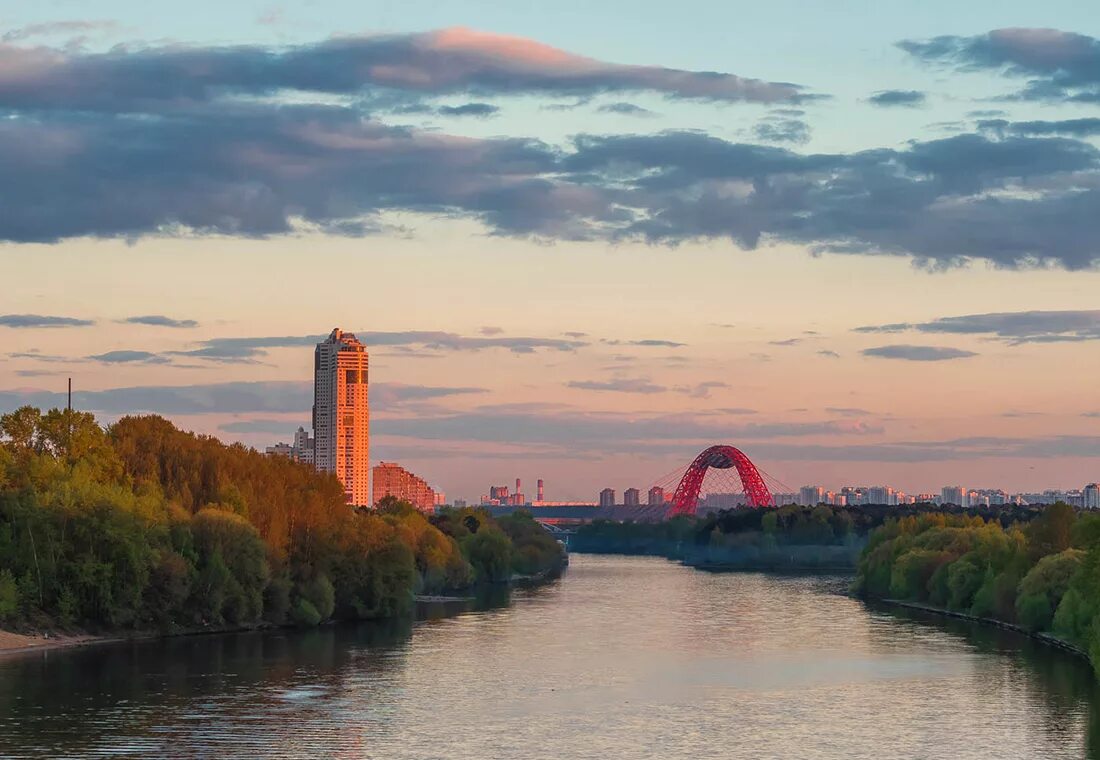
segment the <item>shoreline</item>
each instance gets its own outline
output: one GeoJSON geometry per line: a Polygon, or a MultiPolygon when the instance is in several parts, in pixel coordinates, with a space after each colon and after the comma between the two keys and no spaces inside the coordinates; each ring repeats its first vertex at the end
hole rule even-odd
{"type": "Polygon", "coordinates": [[[981,617],[915,602],[892,599],[865,597],[864,601],[923,612],[943,617],[947,617],[999,628],[1028,637],[1073,655],[1083,658],[1091,663],[1091,659],[1087,651],[1050,633],[1031,631],[1021,626],[994,618],[981,617]]]}
{"type": "MultiPolygon", "coordinates": [[[[297,628],[292,624],[276,625],[262,623],[254,626],[213,629],[187,629],[169,632],[135,631],[99,635],[89,634],[64,634],[34,635],[22,634],[0,629],[0,658],[96,645],[195,636],[266,631],[297,628]]],[[[561,577],[567,565],[530,576],[515,576],[503,584],[513,588],[530,588],[547,584],[561,577]]],[[[477,597],[462,595],[414,595],[413,604],[448,604],[473,602],[477,597]]],[[[327,620],[318,625],[330,625],[347,621],[327,620]]]]}

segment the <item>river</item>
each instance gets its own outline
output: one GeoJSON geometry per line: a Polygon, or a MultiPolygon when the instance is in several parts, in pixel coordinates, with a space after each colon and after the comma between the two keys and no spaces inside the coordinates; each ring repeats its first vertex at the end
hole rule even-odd
{"type": "Polygon", "coordinates": [[[437,609],[416,625],[337,625],[314,630],[190,637],[64,650],[0,659],[0,757],[309,758],[454,758],[462,760],[505,758],[754,758],[1088,758],[1100,725],[1100,696],[1086,662],[1019,636],[968,624],[873,608],[842,595],[846,578],[704,573],[656,558],[574,555],[565,577],[549,586],[512,592],[510,602],[454,616],[437,609]]]}

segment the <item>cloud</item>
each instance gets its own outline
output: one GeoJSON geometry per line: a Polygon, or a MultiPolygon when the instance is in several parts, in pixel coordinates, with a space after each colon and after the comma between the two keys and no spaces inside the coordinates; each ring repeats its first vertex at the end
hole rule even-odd
{"type": "Polygon", "coordinates": [[[60,108],[121,113],[176,107],[182,103],[203,103],[234,95],[265,95],[289,91],[351,95],[382,89],[429,95],[461,93],[501,95],[541,94],[583,96],[620,92],[652,92],[671,97],[730,102],[798,102],[804,95],[794,84],[762,81],[719,72],[696,72],[662,67],[614,64],[580,56],[528,39],[452,27],[428,33],[335,37],[314,43],[274,48],[255,45],[208,47],[177,45],[120,46],[102,54],[66,53],[54,49],[5,46],[0,52],[7,75],[0,82],[0,108],[50,109],[60,108]]]}
{"type": "Polygon", "coordinates": [[[117,350],[85,357],[90,360],[108,364],[130,363],[163,364],[171,361],[167,357],[146,351],[134,350],[117,350]]]}
{"type": "Polygon", "coordinates": [[[1100,152],[1088,143],[1065,138],[991,137],[971,133],[911,144],[904,150],[878,149],[852,154],[799,154],[782,148],[732,143],[696,132],[668,132],[655,135],[579,136],[575,153],[564,157],[564,165],[591,185],[601,178],[614,183],[620,205],[634,207],[633,217],[620,225],[616,237],[674,244],[694,239],[729,238],[746,249],[779,241],[808,244],[812,250],[857,254],[908,254],[923,263],[946,267],[978,257],[1006,267],[1031,267],[1047,263],[1071,269],[1093,268],[1100,260],[1095,220],[1100,211],[1100,152]]]}
{"type": "Polygon", "coordinates": [[[830,350],[818,350],[817,354],[824,357],[836,359],[840,358],[840,354],[834,351],[830,350]]]}
{"type": "Polygon", "coordinates": [[[1028,78],[1026,86],[1013,97],[1018,99],[1063,101],[1093,103],[1100,102],[1100,40],[1086,35],[1046,28],[1004,28],[973,36],[941,36],[926,40],[909,40],[899,43],[899,47],[924,62],[948,67],[960,71],[992,71],[1012,77],[1028,78]]]}
{"type": "Polygon", "coordinates": [[[668,391],[667,387],[651,383],[647,378],[619,378],[607,381],[571,381],[565,384],[568,388],[597,391],[604,391],[628,393],[649,394],[662,393],[668,391]]]}
{"type": "Polygon", "coordinates": [[[561,334],[568,338],[579,339],[584,338],[588,336],[588,334],[584,332],[570,331],[568,332],[564,332],[561,334]]]}
{"type": "Polygon", "coordinates": [[[94,320],[57,316],[49,316],[30,314],[9,314],[0,316],[0,327],[19,328],[50,328],[90,326],[95,324],[94,320]]]}
{"type": "Polygon", "coordinates": [[[949,347],[924,346],[912,345],[888,345],[864,349],[861,353],[865,356],[926,362],[931,361],[940,361],[977,356],[976,352],[949,347]]]}
{"type": "Polygon", "coordinates": [[[791,338],[782,340],[769,341],[767,345],[780,346],[792,346],[797,345],[803,342],[802,338],[793,337],[795,338],[791,338]]]}
{"type": "Polygon", "coordinates": [[[651,117],[655,116],[654,112],[649,109],[627,102],[616,102],[601,105],[597,109],[598,112],[641,117],[651,117]]]}
{"type": "Polygon", "coordinates": [[[1061,311],[1035,311],[991,313],[938,318],[929,322],[919,323],[899,323],[858,327],[854,331],[865,333],[885,333],[916,332],[942,334],[985,335],[1009,344],[1073,342],[1100,340],[1100,310],[1065,310],[1061,311]]]}
{"type": "Polygon", "coordinates": [[[437,114],[445,116],[462,117],[467,116],[481,118],[487,118],[495,115],[500,112],[500,107],[485,103],[467,103],[457,106],[441,106],[436,109],[437,114]]]}
{"type": "MultiPolygon", "coordinates": [[[[417,348],[430,351],[476,351],[498,348],[521,354],[533,353],[538,350],[574,351],[589,345],[581,340],[531,337],[465,336],[454,333],[439,331],[356,331],[355,335],[370,348],[383,346],[388,347],[417,348]]],[[[226,337],[209,339],[200,343],[199,348],[171,353],[227,363],[253,362],[266,355],[268,349],[310,347],[326,339],[324,334],[299,336],[226,337]]]]}
{"type": "Polygon", "coordinates": [[[498,335],[504,332],[503,328],[496,326],[484,326],[479,329],[479,333],[486,336],[493,336],[498,335]]]}
{"type": "Polygon", "coordinates": [[[606,344],[616,346],[623,345],[645,347],[656,347],[677,348],[684,347],[688,344],[667,340],[657,339],[623,340],[614,339],[610,340],[604,340],[600,341],[606,344]]]}
{"type": "Polygon", "coordinates": [[[688,386],[677,386],[674,391],[685,394],[692,398],[700,399],[709,398],[711,390],[730,387],[727,383],[720,381],[707,381],[688,386]]]}
{"type": "Polygon", "coordinates": [[[926,94],[920,91],[910,90],[883,90],[875,93],[866,99],[873,105],[883,107],[906,107],[910,108],[922,106],[926,103],[926,94]]]}
{"type": "Polygon", "coordinates": [[[800,98],[798,89],[715,74],[600,63],[512,38],[452,30],[428,34],[341,38],[277,50],[254,46],[114,48],[107,53],[69,54],[45,48],[0,47],[0,112],[0,165],[22,182],[0,184],[0,240],[47,243],[80,236],[131,239],[146,235],[262,237],[304,232],[358,237],[387,231],[391,212],[473,220],[493,235],[547,240],[640,241],[673,246],[695,240],[728,240],[746,249],[784,243],[806,245],[812,252],[908,256],[925,265],[946,267],[981,258],[1002,267],[1093,268],[1100,261],[1096,221],[1100,214],[1100,149],[1077,138],[975,133],[847,154],[801,153],[777,146],[731,142],[692,130],[640,135],[581,135],[561,145],[517,137],[473,138],[386,124],[371,116],[372,103],[386,97],[422,99],[460,92],[490,97],[512,93],[584,96],[643,88],[675,98],[800,98]]]}
{"type": "Polygon", "coordinates": [[[848,407],[828,407],[824,410],[831,414],[843,416],[868,416],[872,414],[872,412],[860,408],[848,407]]]}
{"type": "Polygon", "coordinates": [[[809,142],[811,135],[809,124],[805,120],[794,118],[779,118],[771,117],[757,123],[753,129],[753,133],[756,138],[765,142],[803,144],[809,142]]]}
{"type": "Polygon", "coordinates": [[[22,42],[29,39],[42,37],[73,36],[80,40],[89,35],[115,31],[119,30],[119,25],[112,21],[90,20],[66,20],[61,21],[32,24],[12,30],[0,35],[0,43],[9,43],[22,42]]]}
{"type": "MultiPolygon", "coordinates": [[[[97,391],[73,391],[73,403],[76,408],[112,415],[151,413],[172,415],[282,413],[298,413],[307,421],[313,398],[312,382],[255,381],[171,386],[147,386],[123,387],[97,391]]],[[[485,389],[473,387],[442,387],[372,382],[370,390],[372,405],[377,410],[395,409],[411,403],[460,395],[484,393],[485,389]]],[[[31,390],[0,391],[0,409],[10,409],[29,404],[44,408],[64,406],[66,394],[31,390]]]]}
{"type": "Polygon", "coordinates": [[[1043,120],[1014,122],[1003,119],[992,119],[982,120],[977,123],[977,128],[1001,134],[1027,135],[1034,136],[1048,136],[1055,135],[1081,138],[1094,137],[1100,135],[1100,118],[1089,117],[1082,118],[1048,121],[1043,120]]]}
{"type": "Polygon", "coordinates": [[[661,415],[638,417],[596,413],[579,413],[559,410],[543,412],[500,412],[479,410],[445,415],[381,419],[371,428],[379,434],[441,441],[456,440],[526,444],[534,443],[588,449],[602,449],[613,443],[617,451],[627,449],[631,442],[650,444],[655,441],[694,441],[699,444],[729,441],[812,436],[861,436],[881,433],[883,428],[854,421],[837,422],[761,423],[737,425],[693,415],[661,415]]]}
{"type": "Polygon", "coordinates": [[[145,315],[143,316],[132,316],[120,321],[125,323],[152,326],[157,326],[175,328],[193,328],[198,326],[198,322],[190,319],[176,319],[161,315],[145,315]]]}

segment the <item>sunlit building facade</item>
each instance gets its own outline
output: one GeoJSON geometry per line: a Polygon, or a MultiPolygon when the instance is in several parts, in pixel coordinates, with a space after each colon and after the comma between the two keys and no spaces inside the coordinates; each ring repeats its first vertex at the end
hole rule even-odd
{"type": "Polygon", "coordinates": [[[432,513],[437,505],[435,492],[424,480],[396,463],[380,462],[373,470],[373,498],[371,502],[375,505],[385,497],[390,496],[410,503],[421,512],[432,513]]]}
{"type": "Polygon", "coordinates": [[[344,332],[337,328],[315,349],[315,392],[313,412],[314,444],[314,462],[317,469],[335,474],[343,485],[347,503],[358,506],[371,506],[369,451],[368,356],[365,346],[352,334],[344,332]]]}

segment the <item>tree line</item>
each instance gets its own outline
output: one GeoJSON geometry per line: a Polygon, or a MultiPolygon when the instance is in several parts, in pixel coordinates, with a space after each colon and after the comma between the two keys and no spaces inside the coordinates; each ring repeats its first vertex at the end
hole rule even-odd
{"type": "Polygon", "coordinates": [[[0,624],[17,628],[82,628],[90,630],[180,630],[286,624],[313,625],[331,619],[390,618],[408,613],[417,593],[440,593],[560,569],[564,556],[559,544],[525,513],[499,520],[480,510],[447,511],[427,517],[407,503],[389,498],[372,510],[347,507],[340,482],[333,476],[282,457],[268,457],[239,444],[226,445],[215,438],[181,431],[159,416],[132,416],[103,429],[89,413],[24,407],[0,417],[0,624]]]}
{"type": "Polygon", "coordinates": [[[892,519],[871,533],[860,562],[854,590],[869,597],[914,601],[983,618],[992,618],[1021,626],[1029,631],[1050,633],[1085,650],[1100,675],[1100,514],[1077,511],[1063,503],[1048,506],[1031,522],[1006,525],[977,516],[933,514],[892,519]]]}

